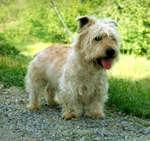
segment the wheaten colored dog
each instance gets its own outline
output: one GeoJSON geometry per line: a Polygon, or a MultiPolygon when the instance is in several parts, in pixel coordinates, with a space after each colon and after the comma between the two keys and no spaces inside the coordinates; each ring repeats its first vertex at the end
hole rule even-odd
{"type": "Polygon", "coordinates": [[[29,94],[29,101],[28,108],[34,109],[38,109],[40,108],[38,100],[39,98],[39,94],[43,92],[46,87],[46,96],[47,100],[50,105],[55,105],[58,103],[62,105],[62,117],[65,119],[74,118],[82,115],[82,106],[85,106],[86,115],[92,118],[99,118],[105,116],[103,110],[104,104],[107,99],[108,86],[106,70],[111,68],[113,63],[118,59],[119,55],[119,40],[118,35],[115,29],[117,25],[115,21],[110,19],[103,19],[99,20],[93,17],[83,16],[76,19],[79,23],[77,31],[77,36],[76,40],[71,47],[64,46],[60,45],[53,45],[41,51],[35,55],[34,59],[30,62],[27,73],[26,78],[26,89],[29,94]]]}

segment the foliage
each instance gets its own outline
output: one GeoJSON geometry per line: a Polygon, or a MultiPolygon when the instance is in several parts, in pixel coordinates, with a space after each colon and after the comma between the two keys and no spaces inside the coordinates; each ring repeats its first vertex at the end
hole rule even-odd
{"type": "Polygon", "coordinates": [[[121,25],[120,31],[122,39],[122,47],[121,51],[129,54],[133,53],[137,55],[145,55],[149,60],[150,58],[150,47],[149,49],[150,42],[149,37],[150,39],[150,3],[149,1],[145,2],[136,0],[137,1],[128,1],[128,3],[125,1],[119,4],[118,6],[118,10],[120,14],[120,17],[118,17],[120,25],[121,25]],[[123,18],[123,19],[121,18],[122,16],[123,18]]]}
{"type": "Polygon", "coordinates": [[[20,51],[14,46],[10,44],[12,43],[8,43],[10,42],[6,40],[3,34],[0,34],[0,54],[4,56],[9,55],[19,55],[20,51]]]}
{"type": "MultiPolygon", "coordinates": [[[[111,0],[113,1],[107,0],[74,0],[68,1],[64,0],[60,1],[56,0],[54,2],[57,8],[64,20],[66,24],[73,34],[75,35],[77,24],[74,19],[79,15],[91,15],[102,18],[105,17],[110,17],[117,20],[119,26],[118,28],[121,38],[121,52],[130,54],[133,53],[137,55],[141,55],[145,56],[150,60],[150,50],[149,46],[150,42],[149,37],[150,39],[150,1],[138,0],[130,1],[132,0],[111,0]]],[[[21,42],[25,41],[30,42],[38,42],[42,41],[45,42],[70,43],[71,41],[60,21],[51,4],[49,0],[44,0],[40,1],[34,0],[33,1],[29,0],[1,0],[0,3],[1,12],[0,17],[0,30],[5,34],[6,38],[14,42],[21,42]]]]}

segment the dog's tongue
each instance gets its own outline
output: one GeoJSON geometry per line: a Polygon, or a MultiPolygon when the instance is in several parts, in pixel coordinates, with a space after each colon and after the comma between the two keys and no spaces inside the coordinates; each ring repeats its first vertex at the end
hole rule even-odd
{"type": "Polygon", "coordinates": [[[104,69],[110,69],[111,67],[111,62],[109,58],[102,58],[101,61],[102,65],[104,69]]]}

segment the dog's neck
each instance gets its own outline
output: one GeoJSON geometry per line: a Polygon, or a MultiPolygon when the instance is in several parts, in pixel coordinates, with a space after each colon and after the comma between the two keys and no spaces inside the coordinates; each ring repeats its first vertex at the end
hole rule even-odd
{"type": "Polygon", "coordinates": [[[70,64],[75,64],[77,68],[81,71],[86,71],[86,72],[91,74],[95,74],[100,71],[106,71],[102,69],[104,68],[101,68],[97,65],[91,60],[88,60],[84,59],[84,58],[81,53],[77,51],[77,46],[74,46],[75,44],[72,46],[72,49],[69,56],[68,55],[68,59],[69,63],[70,61],[74,62],[70,64]]]}

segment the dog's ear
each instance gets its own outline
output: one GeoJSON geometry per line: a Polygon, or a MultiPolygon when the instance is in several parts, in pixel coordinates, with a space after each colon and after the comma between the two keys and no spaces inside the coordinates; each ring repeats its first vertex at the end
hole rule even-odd
{"type": "Polygon", "coordinates": [[[79,28],[81,28],[89,22],[89,18],[86,16],[78,16],[76,19],[76,21],[79,21],[79,28]]]}
{"type": "Polygon", "coordinates": [[[116,21],[114,20],[112,20],[111,19],[110,24],[114,24],[117,28],[118,26],[118,25],[116,21]]]}
{"type": "Polygon", "coordinates": [[[79,33],[83,31],[88,27],[95,23],[96,21],[97,20],[93,17],[85,16],[80,16],[76,18],[77,19],[75,20],[79,22],[77,30],[77,33],[79,33]]]}
{"type": "Polygon", "coordinates": [[[106,19],[105,22],[105,24],[110,24],[108,25],[115,27],[113,26],[118,27],[118,25],[116,21],[111,19],[106,19]]]}

